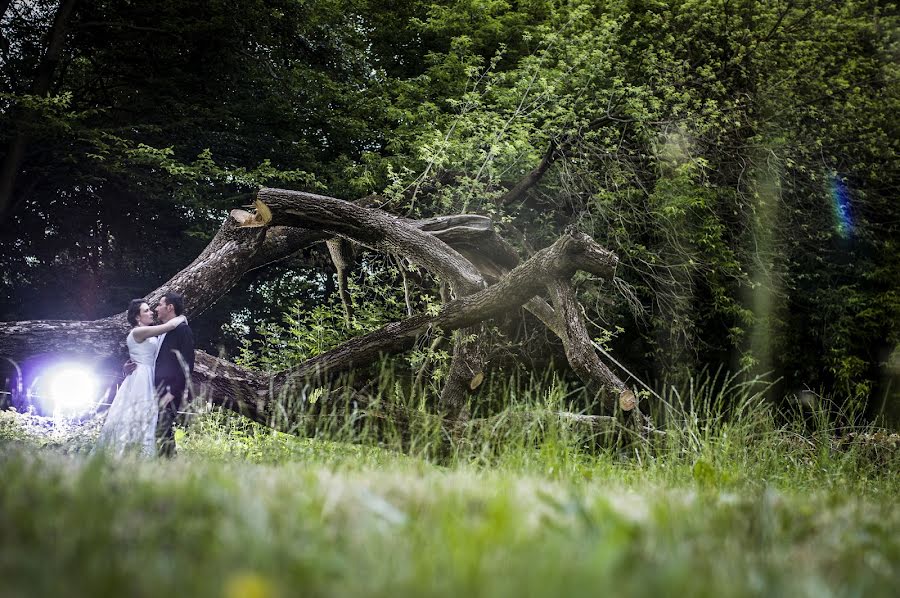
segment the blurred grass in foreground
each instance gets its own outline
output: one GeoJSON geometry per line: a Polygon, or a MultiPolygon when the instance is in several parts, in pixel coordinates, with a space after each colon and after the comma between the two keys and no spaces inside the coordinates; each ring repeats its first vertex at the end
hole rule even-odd
{"type": "MultiPolygon", "coordinates": [[[[541,420],[539,436],[508,418],[503,432],[472,438],[448,457],[431,459],[424,443],[399,446],[343,428],[308,440],[274,432],[237,416],[213,411],[200,415],[179,435],[180,457],[172,462],[111,461],[87,455],[96,424],[58,428],[38,419],[8,412],[0,414],[0,585],[2,596],[338,596],[351,595],[416,596],[620,596],[700,595],[890,596],[900,581],[900,523],[897,436],[872,428],[835,429],[830,413],[779,415],[751,389],[727,384],[678,394],[676,407],[658,416],[666,428],[647,442],[601,448],[586,442],[556,419],[541,420]]],[[[534,410],[555,408],[546,397],[567,395],[553,385],[519,397],[534,410]]]]}

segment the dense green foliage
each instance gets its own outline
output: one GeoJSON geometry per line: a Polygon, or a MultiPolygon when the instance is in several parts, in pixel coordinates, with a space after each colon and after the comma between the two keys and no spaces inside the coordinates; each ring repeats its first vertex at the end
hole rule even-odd
{"type": "MultiPolygon", "coordinates": [[[[660,2],[458,0],[444,3],[347,1],[117,2],[82,0],[76,8],[49,98],[27,95],[57,3],[43,0],[10,7],[2,17],[2,80],[8,91],[0,95],[0,142],[27,129],[30,147],[17,177],[14,208],[3,224],[0,316],[10,318],[103,316],[160,282],[194,257],[229,207],[247,202],[247,193],[262,184],[320,191],[347,199],[379,191],[396,214],[431,215],[465,210],[492,215],[523,251],[549,243],[566,225],[577,224],[622,257],[617,287],[582,279],[578,286],[595,336],[609,338],[618,357],[648,379],[681,379],[708,365],[775,373],[781,394],[829,387],[852,400],[897,401],[900,333],[900,217],[898,12],[896,2],[842,0],[829,3],[683,0],[660,2]],[[543,181],[519,202],[503,203],[503,194],[538,163],[552,142],[560,149],[543,181]]],[[[298,271],[261,273],[224,300],[204,325],[207,344],[230,339],[216,331],[223,322],[251,329],[299,310],[312,313],[333,288],[326,265],[324,275],[298,271]]],[[[361,304],[376,306],[371,289],[357,294],[361,304]]],[[[388,311],[367,315],[370,323],[388,318],[388,311]]],[[[269,361],[307,354],[294,349],[269,361]]],[[[334,327],[328,334],[335,342],[346,333],[334,327]]]]}

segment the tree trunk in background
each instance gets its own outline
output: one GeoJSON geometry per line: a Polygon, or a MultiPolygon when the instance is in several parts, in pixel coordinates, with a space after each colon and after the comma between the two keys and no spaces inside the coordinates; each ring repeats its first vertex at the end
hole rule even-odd
{"type": "MultiPolygon", "coordinates": [[[[53,76],[61,57],[71,16],[79,0],[62,0],[54,18],[54,22],[47,36],[47,50],[37,68],[29,94],[35,96],[46,96],[49,92],[53,76]]],[[[16,130],[8,144],[0,168],[0,226],[9,217],[8,213],[19,169],[28,141],[27,133],[24,129],[24,122],[30,117],[27,111],[19,109],[13,126],[16,130]]],[[[0,5],[5,13],[6,6],[0,5]]]]}

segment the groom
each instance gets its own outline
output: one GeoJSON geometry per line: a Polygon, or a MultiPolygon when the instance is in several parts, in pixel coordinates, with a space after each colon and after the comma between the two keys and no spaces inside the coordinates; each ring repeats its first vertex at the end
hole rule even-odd
{"type": "MultiPolygon", "coordinates": [[[[160,403],[160,407],[156,434],[159,456],[175,457],[175,445],[173,424],[177,413],[187,398],[189,392],[188,383],[190,374],[194,367],[194,337],[188,323],[184,322],[172,331],[164,334],[160,338],[155,370],[154,383],[160,403]]],[[[160,299],[155,311],[159,322],[165,323],[177,316],[182,315],[184,308],[184,300],[182,295],[173,291],[168,291],[160,299]]]]}

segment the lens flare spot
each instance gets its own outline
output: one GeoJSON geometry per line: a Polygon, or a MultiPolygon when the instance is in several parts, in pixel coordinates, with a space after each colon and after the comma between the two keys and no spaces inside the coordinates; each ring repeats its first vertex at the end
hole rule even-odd
{"type": "Polygon", "coordinates": [[[36,381],[33,393],[51,404],[54,412],[76,412],[91,408],[97,400],[101,386],[98,379],[90,369],[84,366],[73,364],[64,364],[55,366],[41,374],[36,381]]]}
{"type": "Polygon", "coordinates": [[[850,209],[850,194],[844,181],[837,173],[833,173],[830,177],[830,192],[832,205],[837,231],[840,236],[845,239],[853,234],[853,228],[852,215],[850,209]]]}

